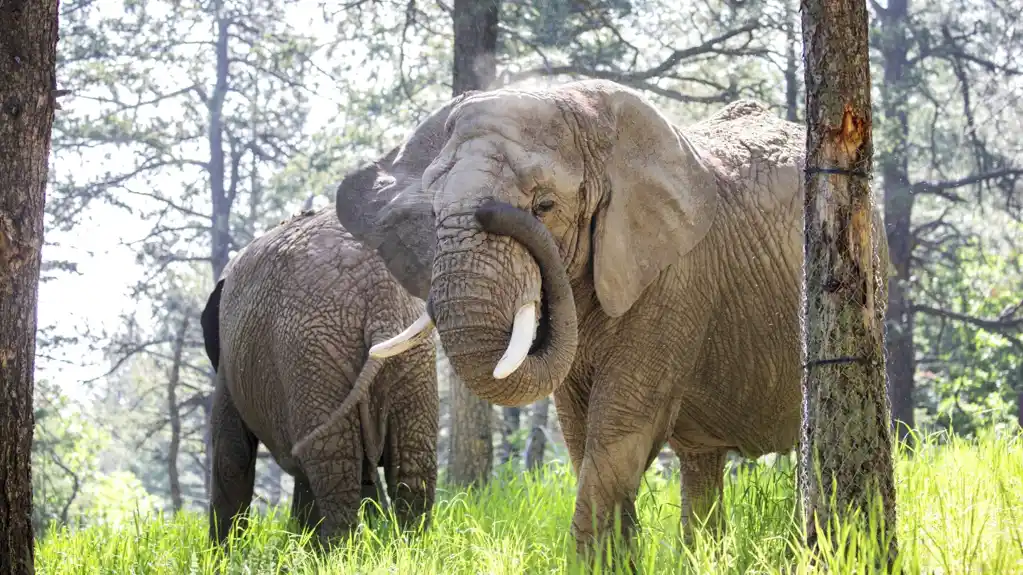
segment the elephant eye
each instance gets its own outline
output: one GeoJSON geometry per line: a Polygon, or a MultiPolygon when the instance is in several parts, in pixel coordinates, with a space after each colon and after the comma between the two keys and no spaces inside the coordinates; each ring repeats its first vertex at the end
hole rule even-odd
{"type": "Polygon", "coordinates": [[[553,199],[546,198],[541,200],[535,204],[533,210],[535,214],[541,214],[546,213],[550,211],[554,208],[555,204],[553,199]]]}

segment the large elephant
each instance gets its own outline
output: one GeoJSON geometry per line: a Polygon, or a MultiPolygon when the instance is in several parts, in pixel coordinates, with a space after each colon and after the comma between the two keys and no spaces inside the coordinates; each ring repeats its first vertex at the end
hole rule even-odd
{"type": "Polygon", "coordinates": [[[424,516],[427,523],[434,498],[437,472],[438,398],[434,344],[427,342],[390,361],[367,357],[368,349],[399,331],[423,313],[425,303],[406,292],[386,269],[379,256],[356,241],[339,224],[332,208],[296,215],[250,243],[228,263],[201,316],[206,351],[216,371],[211,427],[213,448],[209,537],[222,543],[235,517],[247,511],[253,492],[257,445],[262,442],[283,470],[295,477],[292,514],[302,527],[318,527],[318,540],[327,544],[353,527],[361,498],[369,498],[386,505],[376,485],[378,464],[383,466],[393,509],[400,522],[408,525],[424,516]]]}
{"type": "MultiPolygon", "coordinates": [[[[635,529],[635,501],[642,475],[667,440],[681,461],[682,521],[688,534],[695,515],[705,516],[721,498],[725,455],[731,448],[749,457],[793,448],[800,430],[804,128],[777,118],[759,103],[742,99],[694,125],[679,129],[636,92],[613,82],[588,80],[542,90],[497,90],[456,97],[420,124],[402,146],[381,159],[347,174],[337,189],[336,214],[353,235],[378,251],[397,280],[428,303],[419,324],[371,350],[371,356],[394,356],[427,337],[435,325],[454,370],[479,397],[504,406],[526,405],[552,392],[578,483],[572,527],[580,552],[607,530],[615,508],[621,509],[625,535],[635,529]]],[[[888,251],[876,211],[874,230],[884,267],[888,251]]],[[[879,283],[876,314],[883,318],[886,284],[879,283]]]]}

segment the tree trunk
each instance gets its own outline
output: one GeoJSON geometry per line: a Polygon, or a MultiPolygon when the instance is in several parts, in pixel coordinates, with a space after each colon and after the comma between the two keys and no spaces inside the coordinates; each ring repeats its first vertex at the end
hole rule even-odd
{"type": "MultiPolygon", "coordinates": [[[[218,281],[228,262],[232,240],[230,232],[230,216],[233,200],[225,183],[226,174],[223,135],[223,106],[229,90],[229,79],[230,59],[229,55],[230,21],[224,13],[223,0],[214,0],[213,8],[216,16],[217,33],[214,44],[215,72],[214,88],[207,101],[209,123],[207,136],[210,155],[208,170],[211,198],[211,248],[210,259],[214,284],[218,281]]],[[[209,423],[212,410],[212,392],[203,404],[206,426],[204,437],[205,464],[204,483],[207,500],[210,496],[210,475],[212,468],[212,436],[209,423]]],[[[216,384],[216,376],[211,374],[211,390],[216,384]]]]}
{"type": "Polygon", "coordinates": [[[868,179],[872,169],[871,102],[866,3],[841,0],[802,0],[807,136],[805,216],[806,360],[800,479],[807,524],[807,544],[814,548],[818,543],[818,525],[826,534],[833,525],[832,510],[844,516],[846,505],[866,515],[880,505],[885,526],[879,546],[889,549],[889,562],[896,552],[894,487],[889,403],[885,386],[884,317],[885,276],[875,257],[884,247],[871,222],[874,208],[868,179]]]}
{"type": "Polygon", "coordinates": [[[909,442],[909,433],[915,426],[913,393],[915,372],[914,320],[910,288],[912,264],[913,239],[910,226],[914,202],[908,176],[908,146],[909,132],[907,112],[909,86],[906,72],[908,48],[906,24],[908,12],[908,0],[890,0],[885,10],[879,12],[881,23],[881,40],[879,44],[883,59],[884,81],[880,91],[884,116],[882,127],[887,150],[880,157],[880,166],[883,179],[885,221],[891,261],[895,274],[890,283],[886,323],[887,371],[893,420],[900,440],[909,442]]]}
{"type": "Polygon", "coordinates": [[[476,398],[465,384],[458,377],[450,363],[446,362],[444,366],[451,389],[452,404],[451,427],[449,440],[451,449],[448,459],[448,481],[456,485],[479,485],[487,482],[491,474],[493,456],[492,451],[491,422],[492,410],[489,404],[476,398]]]}
{"type": "Polygon", "coordinates": [[[178,466],[178,457],[180,449],[181,433],[181,421],[177,395],[186,336],[189,324],[189,314],[185,312],[178,331],[176,335],[172,352],[172,364],[167,386],[168,415],[171,432],[167,457],[169,487],[173,513],[182,510],[183,504],[178,466]]]}
{"type": "MultiPolygon", "coordinates": [[[[496,57],[499,4],[498,0],[455,0],[453,7],[454,45],[453,72],[453,95],[457,96],[467,90],[486,90],[496,78],[496,57]]],[[[457,484],[467,484],[486,481],[492,472],[493,444],[491,429],[491,405],[475,396],[451,369],[450,379],[452,404],[451,453],[449,460],[448,479],[457,484]]]]}
{"type": "Polygon", "coordinates": [[[496,54],[500,4],[498,0],[455,0],[453,8],[454,42],[453,75],[453,96],[472,90],[487,90],[496,78],[496,54]]]}
{"type": "Polygon", "coordinates": [[[499,458],[499,463],[503,465],[509,463],[515,457],[515,449],[511,442],[511,436],[515,434],[520,428],[521,408],[515,407],[503,407],[502,412],[501,447],[499,458]]]}
{"type": "Polygon", "coordinates": [[[798,93],[800,82],[798,75],[797,49],[800,41],[797,35],[797,16],[794,6],[795,0],[787,0],[785,5],[786,19],[785,26],[786,48],[786,66],[784,75],[786,86],[786,120],[793,122],[798,122],[798,93]]]}
{"type": "Polygon", "coordinates": [[[32,526],[31,447],[34,423],[33,402],[35,344],[37,321],[37,297],[43,239],[43,220],[56,87],[55,63],[58,32],[58,1],[24,0],[12,5],[6,2],[0,12],[0,575],[21,575],[34,573],[34,540],[32,526]]]}
{"type": "Polygon", "coordinates": [[[543,465],[547,438],[545,430],[548,422],[548,416],[551,400],[549,396],[533,404],[531,420],[531,430],[527,440],[525,451],[525,461],[526,469],[530,471],[537,469],[543,465]]]}
{"type": "Polygon", "coordinates": [[[223,145],[223,106],[229,90],[229,20],[223,13],[222,0],[215,0],[217,30],[215,45],[215,85],[207,103],[209,117],[208,142],[210,151],[209,172],[212,209],[211,244],[211,263],[214,282],[218,280],[229,259],[231,243],[229,220],[233,200],[226,185],[225,153],[223,145]]]}

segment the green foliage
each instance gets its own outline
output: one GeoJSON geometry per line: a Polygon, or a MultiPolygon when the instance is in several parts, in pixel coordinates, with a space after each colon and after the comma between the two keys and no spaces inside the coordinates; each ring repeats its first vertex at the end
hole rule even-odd
{"type": "MultiPolygon", "coordinates": [[[[975,239],[955,250],[952,261],[922,271],[916,287],[920,301],[928,312],[919,315],[916,325],[918,337],[926,346],[920,359],[918,404],[925,410],[922,424],[942,429],[953,429],[959,434],[972,434],[984,429],[1010,431],[1018,426],[1016,408],[1023,389],[1023,338],[1010,325],[1000,326],[998,318],[1010,317],[1023,299],[1023,253],[997,242],[982,242],[975,239]],[[969,318],[994,318],[979,321],[969,318]]],[[[1007,235],[1023,234],[1023,224],[1009,222],[1007,235]]]]}
{"type": "MultiPolygon", "coordinates": [[[[582,573],[569,531],[575,492],[574,479],[569,467],[557,464],[536,475],[503,475],[479,491],[440,493],[431,531],[406,540],[388,526],[361,527],[347,543],[325,558],[312,551],[309,534],[299,535],[290,530],[285,517],[275,512],[254,518],[245,534],[231,541],[231,553],[207,545],[205,517],[191,513],[142,519],[122,528],[95,527],[79,531],[51,530],[37,544],[38,573],[323,573],[582,573]]],[[[901,553],[896,573],[1009,573],[1023,565],[1023,437],[985,437],[974,441],[951,438],[944,446],[925,439],[912,459],[900,454],[897,461],[898,525],[901,553]]],[[[809,553],[802,542],[792,473],[786,466],[759,466],[749,471],[740,469],[726,483],[727,532],[717,541],[701,530],[690,547],[679,542],[679,488],[676,476],[670,481],[648,472],[637,503],[643,530],[639,538],[639,567],[650,573],[810,573],[826,571],[837,574],[870,572],[878,555],[867,523],[853,522],[834,532],[832,545],[823,544],[820,564],[812,568],[809,553]]]]}
{"type": "Polygon", "coordinates": [[[79,526],[120,521],[136,508],[155,509],[154,498],[148,494],[137,477],[129,471],[104,472],[102,458],[111,443],[111,435],[46,380],[37,382],[35,400],[35,427],[33,445],[32,477],[33,481],[33,525],[38,533],[52,525],[79,526]]]}

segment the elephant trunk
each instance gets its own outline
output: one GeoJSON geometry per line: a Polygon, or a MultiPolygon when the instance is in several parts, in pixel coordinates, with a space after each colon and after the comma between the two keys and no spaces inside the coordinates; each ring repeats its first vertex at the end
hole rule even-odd
{"type": "Polygon", "coordinates": [[[434,282],[428,303],[430,314],[435,321],[444,348],[458,377],[480,398],[502,406],[522,406],[546,397],[566,378],[574,360],[578,341],[576,309],[570,283],[555,242],[546,228],[530,214],[505,203],[487,200],[474,210],[474,221],[462,225],[475,225],[493,237],[468,253],[457,248],[439,250],[434,270],[434,282]],[[529,297],[523,305],[515,306],[515,300],[499,296],[508,293],[507,286],[515,284],[515,278],[501,277],[501,249],[494,249],[501,236],[510,238],[520,246],[503,245],[516,251],[524,247],[539,269],[541,282],[534,301],[529,297]],[[535,304],[539,304],[543,315],[538,325],[535,304]],[[506,321],[514,316],[510,335],[506,321]]]}

